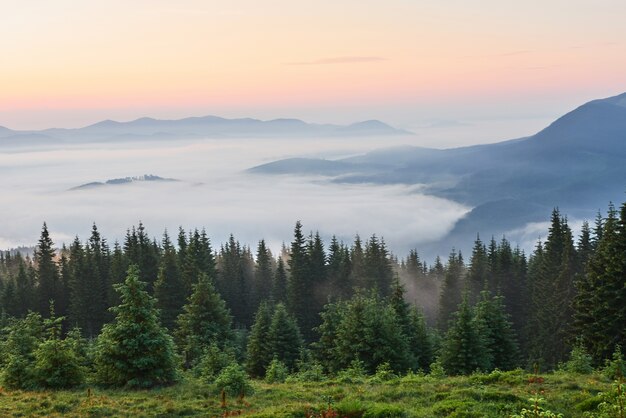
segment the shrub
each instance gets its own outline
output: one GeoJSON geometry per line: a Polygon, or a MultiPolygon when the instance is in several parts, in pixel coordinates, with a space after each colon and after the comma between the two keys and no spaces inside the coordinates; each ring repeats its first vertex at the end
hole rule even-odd
{"type": "Polygon", "coordinates": [[[610,379],[618,379],[626,377],[626,363],[622,354],[620,345],[616,345],[615,350],[613,354],[611,359],[606,359],[605,366],[602,371],[604,375],[610,379]]]}
{"type": "Polygon", "coordinates": [[[592,362],[592,358],[586,351],[584,347],[581,342],[577,342],[577,344],[573,348],[570,355],[570,359],[563,365],[563,369],[571,373],[580,374],[589,374],[593,372],[592,362]]]}
{"type": "Polygon", "coordinates": [[[440,360],[438,359],[430,365],[430,371],[429,376],[436,378],[441,378],[446,377],[446,374],[443,366],[440,360]]]}
{"type": "Polygon", "coordinates": [[[379,382],[388,381],[394,379],[398,377],[398,375],[394,373],[389,364],[387,362],[379,365],[376,369],[375,375],[373,376],[372,380],[379,382]]]}
{"type": "Polygon", "coordinates": [[[366,373],[364,363],[361,361],[356,359],[351,362],[350,366],[346,369],[341,371],[337,374],[337,378],[340,382],[345,383],[353,383],[360,382],[364,381],[366,377],[366,373]]]}
{"type": "Polygon", "coordinates": [[[216,379],[215,382],[215,386],[218,392],[224,391],[231,396],[249,396],[253,394],[253,388],[247,375],[243,368],[238,363],[231,363],[230,365],[223,369],[216,379]]]}
{"type": "Polygon", "coordinates": [[[222,370],[235,361],[235,357],[234,350],[229,348],[222,350],[214,343],[207,348],[201,358],[198,364],[194,369],[195,374],[203,380],[207,382],[212,382],[220,374],[222,370]]]}
{"type": "Polygon", "coordinates": [[[275,357],[270,363],[266,371],[265,380],[268,383],[284,383],[288,375],[288,370],[285,364],[280,361],[275,357]]]}

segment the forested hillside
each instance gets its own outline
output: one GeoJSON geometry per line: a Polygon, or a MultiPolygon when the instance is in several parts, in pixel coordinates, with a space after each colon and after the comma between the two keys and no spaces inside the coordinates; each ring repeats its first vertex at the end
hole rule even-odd
{"type": "Polygon", "coordinates": [[[109,243],[94,226],[86,241],[76,238],[69,247],[56,248],[45,223],[33,257],[3,251],[0,258],[1,309],[0,360],[3,386],[10,388],[66,388],[94,382],[103,386],[147,388],[172,384],[188,371],[212,383],[237,375],[243,384],[236,391],[246,394],[246,376],[279,381],[289,374],[317,379],[328,376],[428,373],[459,375],[522,368],[539,372],[570,367],[603,367],[608,360],[622,371],[621,348],[626,342],[626,203],[618,211],[610,204],[605,215],[599,214],[592,227],[585,222],[580,236],[574,237],[565,216],[554,209],[547,238],[529,256],[503,239],[475,240],[471,255],[452,250],[444,263],[439,257],[430,265],[414,250],[402,258],[388,252],[384,239],[374,236],[345,244],[334,238],[326,244],[316,232],[307,233],[298,221],[290,244],[274,255],[262,239],[254,249],[231,238],[215,248],[205,230],[181,231],[173,238],[166,231],[158,241],[150,236],[142,224],[129,230],[123,243],[109,243]]]}

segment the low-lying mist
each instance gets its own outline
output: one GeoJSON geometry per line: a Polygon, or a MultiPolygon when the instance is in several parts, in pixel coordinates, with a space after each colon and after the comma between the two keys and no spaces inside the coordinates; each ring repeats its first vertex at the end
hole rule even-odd
{"type": "Polygon", "coordinates": [[[38,238],[42,223],[46,220],[56,244],[69,243],[76,234],[85,238],[94,221],[106,238],[121,240],[127,228],[142,220],[151,235],[159,236],[165,228],[173,233],[181,226],[186,229],[205,227],[215,246],[223,243],[231,232],[243,243],[253,245],[263,237],[275,252],[292,237],[294,222],[302,220],[305,230],[318,230],[325,239],[332,234],[349,243],[357,232],[364,238],[374,233],[384,237],[390,250],[402,256],[417,245],[442,238],[469,209],[454,202],[421,194],[416,186],[347,185],[330,183],[321,178],[278,176],[265,177],[242,173],[247,168],[265,162],[296,155],[334,158],[407,142],[406,137],[399,139],[362,138],[354,139],[227,139],[164,141],[141,141],[124,143],[71,146],[50,146],[45,149],[1,149],[0,168],[4,180],[0,185],[4,212],[0,226],[0,248],[34,244],[38,238]],[[86,183],[149,174],[181,180],[177,182],[141,182],[75,190],[69,190],[86,183]]]}

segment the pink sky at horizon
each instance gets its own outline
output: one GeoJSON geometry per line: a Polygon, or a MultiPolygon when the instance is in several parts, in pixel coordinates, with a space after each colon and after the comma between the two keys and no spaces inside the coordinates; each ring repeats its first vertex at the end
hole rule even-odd
{"type": "Polygon", "coordinates": [[[626,92],[626,2],[614,0],[585,1],[577,0],[528,1],[512,4],[491,0],[460,2],[345,0],[340,3],[324,0],[308,4],[281,0],[253,1],[150,0],[94,2],[24,0],[4,3],[0,19],[5,35],[0,40],[3,62],[0,68],[0,126],[18,129],[83,126],[104,119],[128,120],[143,116],[167,118],[212,114],[229,117],[298,117],[309,121],[341,123],[376,118],[406,128],[427,119],[542,118],[555,117],[588,100],[626,92]]]}

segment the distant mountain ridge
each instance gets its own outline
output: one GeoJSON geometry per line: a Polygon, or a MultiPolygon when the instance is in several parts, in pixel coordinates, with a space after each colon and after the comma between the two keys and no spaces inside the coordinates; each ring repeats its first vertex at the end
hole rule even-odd
{"type": "Polygon", "coordinates": [[[599,208],[604,208],[609,201],[622,202],[626,191],[626,93],[609,98],[591,101],[564,115],[533,136],[491,144],[440,150],[407,146],[377,150],[360,156],[336,160],[320,160],[310,159],[289,165],[289,160],[282,160],[251,168],[249,172],[265,174],[327,175],[335,182],[386,184],[426,184],[425,192],[471,206],[473,210],[456,224],[450,234],[432,250],[440,254],[454,246],[467,245],[473,241],[477,233],[488,238],[492,235],[501,236],[532,222],[546,222],[553,207],[559,206],[562,212],[572,217],[592,219],[599,208]]]}
{"type": "Polygon", "coordinates": [[[103,141],[135,139],[169,139],[176,138],[189,139],[207,137],[215,138],[226,137],[282,137],[286,136],[301,137],[378,136],[403,135],[413,135],[409,131],[397,129],[377,120],[372,120],[343,125],[308,123],[298,119],[283,119],[263,120],[248,118],[228,119],[215,116],[204,116],[170,120],[145,117],[126,122],[106,120],[80,128],[69,129],[61,128],[54,128],[35,131],[23,131],[13,130],[0,126],[0,146],[22,140],[24,142],[32,141],[35,145],[41,143],[103,141]]]}

